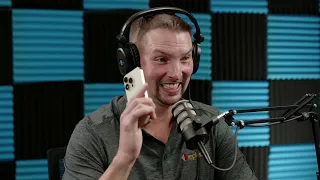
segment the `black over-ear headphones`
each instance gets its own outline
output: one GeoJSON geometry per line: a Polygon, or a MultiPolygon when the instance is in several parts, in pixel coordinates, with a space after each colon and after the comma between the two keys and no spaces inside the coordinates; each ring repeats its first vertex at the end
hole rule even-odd
{"type": "Polygon", "coordinates": [[[153,8],[135,13],[126,21],[121,30],[120,34],[116,37],[118,42],[117,54],[116,55],[117,60],[119,69],[122,75],[125,75],[136,67],[140,67],[140,61],[139,52],[135,44],[129,42],[129,28],[133,22],[139,18],[153,15],[159,13],[169,13],[173,14],[176,13],[180,13],[186,15],[191,21],[195,25],[196,31],[193,36],[195,40],[193,43],[193,62],[194,66],[193,71],[193,75],[197,70],[199,65],[201,50],[200,43],[204,41],[204,36],[201,34],[199,25],[193,15],[182,9],[173,7],[156,7],[158,8],[153,8]]]}

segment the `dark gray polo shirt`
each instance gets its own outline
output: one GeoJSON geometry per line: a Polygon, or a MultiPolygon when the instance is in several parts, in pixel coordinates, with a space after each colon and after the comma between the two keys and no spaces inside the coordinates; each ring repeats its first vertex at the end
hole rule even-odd
{"type": "MultiPolygon", "coordinates": [[[[174,124],[166,145],[143,130],[143,144],[140,154],[133,167],[128,178],[133,180],[140,179],[157,180],[161,179],[176,180],[194,180],[198,174],[201,180],[208,179],[213,179],[230,180],[228,179],[247,180],[256,179],[254,173],[247,163],[242,153],[238,151],[237,160],[236,164],[230,171],[224,172],[218,171],[209,166],[201,154],[193,150],[186,149],[182,136],[177,130],[176,123],[174,124]],[[197,174],[197,167],[199,171],[197,174]]],[[[123,112],[127,102],[125,97],[115,97],[110,104],[104,106],[87,116],[76,125],[68,144],[65,159],[65,171],[63,179],[98,179],[106,170],[117,152],[119,139],[119,121],[121,113],[123,112]]],[[[228,168],[232,163],[234,156],[234,134],[224,121],[217,124],[213,134],[206,145],[207,150],[216,166],[223,168],[228,168]]],[[[207,105],[197,102],[193,102],[194,109],[204,109],[203,113],[197,111],[198,115],[202,116],[207,115],[212,117],[218,115],[217,109],[207,105]]]]}

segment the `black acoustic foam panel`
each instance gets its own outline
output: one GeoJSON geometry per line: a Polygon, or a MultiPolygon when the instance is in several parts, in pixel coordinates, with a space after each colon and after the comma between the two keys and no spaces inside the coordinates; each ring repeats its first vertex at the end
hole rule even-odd
{"type": "Polygon", "coordinates": [[[56,9],[77,10],[82,10],[83,8],[83,1],[81,0],[27,0],[29,1],[21,0],[12,0],[12,7],[15,8],[30,8],[49,9],[56,9]]]}
{"type": "Polygon", "coordinates": [[[269,0],[268,2],[269,14],[291,14],[300,15],[304,14],[315,15],[319,15],[319,1],[317,0],[269,0]]]}
{"type": "Polygon", "coordinates": [[[117,46],[116,37],[120,32],[123,25],[128,18],[137,11],[129,10],[124,10],[122,11],[119,10],[115,11],[106,11],[102,12],[98,11],[85,11],[84,18],[84,38],[85,54],[85,83],[122,83],[122,76],[119,71],[117,62],[116,58],[116,54],[117,46]]]}
{"type": "Polygon", "coordinates": [[[15,180],[15,167],[16,169],[15,162],[13,161],[9,162],[0,162],[0,169],[1,179],[10,180],[15,180]]]}
{"type": "Polygon", "coordinates": [[[268,173],[267,175],[268,169],[268,161],[269,151],[269,147],[241,147],[240,149],[243,154],[245,155],[247,162],[253,169],[255,173],[255,174],[259,180],[267,180],[268,178],[268,173]]]}
{"type": "MultiPolygon", "coordinates": [[[[320,93],[320,80],[280,80],[278,81],[270,81],[270,106],[292,105],[306,94],[309,93],[320,93]]],[[[300,122],[296,121],[288,122],[288,123],[271,126],[270,131],[271,134],[270,141],[271,144],[284,144],[307,143],[313,143],[313,137],[311,125],[309,121],[300,122]]],[[[270,117],[277,117],[282,115],[285,111],[270,111],[270,117]]],[[[309,109],[303,109],[298,112],[307,112],[309,109]]]]}
{"type": "Polygon", "coordinates": [[[200,80],[191,80],[191,82],[189,86],[185,92],[182,98],[189,99],[189,88],[191,87],[190,92],[191,100],[198,101],[206,104],[211,105],[211,95],[212,85],[210,81],[200,80]]]}
{"type": "Polygon", "coordinates": [[[18,84],[14,85],[14,101],[15,149],[15,155],[17,160],[26,159],[35,159],[46,158],[46,151],[51,148],[56,147],[66,146],[69,140],[71,134],[77,122],[83,118],[83,106],[83,82],[73,81],[67,81],[65,82],[50,82],[38,83],[18,84]]]}
{"type": "Polygon", "coordinates": [[[266,15],[260,14],[240,14],[218,13],[214,13],[212,16],[212,80],[265,80],[266,78],[266,15]]]}
{"type": "Polygon", "coordinates": [[[184,9],[190,12],[207,13],[211,12],[210,11],[210,1],[208,0],[183,0],[185,1],[177,0],[150,0],[149,6],[151,7],[168,6],[176,7],[184,9]]]}
{"type": "Polygon", "coordinates": [[[12,72],[12,14],[11,9],[7,8],[0,8],[0,85],[11,85],[13,81],[12,72]]]}

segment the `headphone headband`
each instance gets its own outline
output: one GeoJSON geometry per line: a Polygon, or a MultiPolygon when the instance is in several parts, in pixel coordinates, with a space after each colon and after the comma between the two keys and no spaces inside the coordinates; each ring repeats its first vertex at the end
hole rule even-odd
{"type": "Polygon", "coordinates": [[[196,20],[193,15],[182,9],[174,7],[155,7],[157,8],[152,8],[142,11],[136,13],[131,16],[124,24],[118,36],[117,37],[118,42],[125,43],[129,41],[129,40],[125,38],[128,37],[129,30],[130,29],[126,27],[130,27],[132,23],[136,20],[141,17],[148,16],[159,13],[163,12],[170,13],[180,13],[186,15],[191,21],[195,26],[196,30],[196,32],[194,35],[195,41],[198,43],[200,43],[204,41],[204,38],[202,34],[201,33],[200,28],[196,20]]]}
{"type": "Polygon", "coordinates": [[[116,56],[118,64],[119,69],[122,75],[125,75],[136,67],[141,67],[140,62],[139,51],[135,44],[129,42],[129,30],[133,22],[139,18],[142,17],[146,18],[160,13],[165,13],[175,15],[173,14],[180,13],[186,15],[191,21],[195,25],[196,31],[193,36],[194,37],[192,54],[193,58],[193,73],[197,73],[196,72],[199,66],[200,57],[201,51],[200,43],[204,41],[204,36],[201,34],[199,25],[193,15],[182,9],[174,7],[156,7],[158,8],[153,8],[138,12],[132,15],[124,24],[119,34],[116,38],[118,42],[118,47],[116,56]]]}

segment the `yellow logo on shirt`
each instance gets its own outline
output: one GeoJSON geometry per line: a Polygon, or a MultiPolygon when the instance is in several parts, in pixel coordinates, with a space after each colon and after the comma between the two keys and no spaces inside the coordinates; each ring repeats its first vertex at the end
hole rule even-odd
{"type": "Polygon", "coordinates": [[[200,152],[196,153],[196,152],[192,154],[182,154],[181,160],[185,161],[192,160],[196,160],[198,158],[202,157],[202,154],[200,152]]]}

